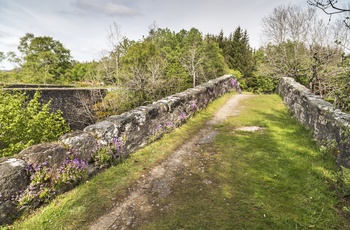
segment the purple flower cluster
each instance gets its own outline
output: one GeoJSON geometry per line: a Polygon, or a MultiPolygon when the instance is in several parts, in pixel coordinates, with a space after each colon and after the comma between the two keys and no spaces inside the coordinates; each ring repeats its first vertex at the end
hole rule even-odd
{"type": "Polygon", "coordinates": [[[62,166],[58,169],[56,178],[58,182],[62,182],[64,183],[71,182],[75,182],[82,179],[84,172],[86,168],[87,164],[85,161],[78,158],[73,158],[75,159],[67,159],[63,162],[62,166]]]}
{"type": "Polygon", "coordinates": [[[166,122],[166,128],[169,129],[173,129],[175,126],[173,122],[169,121],[170,122],[166,122]]]}
{"type": "Polygon", "coordinates": [[[194,100],[190,102],[190,107],[191,105],[192,110],[196,110],[198,108],[197,103],[197,102],[198,101],[194,100]]]}
{"type": "Polygon", "coordinates": [[[180,118],[180,120],[186,120],[186,116],[185,112],[181,112],[179,116],[180,118]]]}
{"type": "Polygon", "coordinates": [[[153,135],[155,135],[159,133],[162,129],[162,125],[160,124],[158,124],[155,129],[153,133],[153,135]]]}
{"type": "Polygon", "coordinates": [[[237,84],[237,80],[234,78],[233,77],[230,81],[231,87],[235,87],[237,84]]]}
{"type": "Polygon", "coordinates": [[[30,179],[32,184],[40,184],[45,182],[48,179],[47,172],[50,170],[46,167],[47,163],[48,162],[44,162],[41,164],[28,165],[26,169],[26,170],[29,176],[30,174],[30,179]]]}
{"type": "Polygon", "coordinates": [[[40,164],[29,165],[26,169],[31,181],[30,184],[24,192],[19,191],[16,196],[12,196],[11,200],[21,206],[30,204],[34,200],[41,202],[45,202],[52,198],[61,187],[68,183],[75,183],[83,179],[84,175],[86,174],[87,162],[79,158],[80,152],[75,152],[72,148],[68,153],[66,159],[58,169],[54,171],[50,168],[48,162],[44,162],[40,164]]]}
{"type": "Polygon", "coordinates": [[[239,84],[235,78],[232,78],[230,81],[230,83],[231,87],[235,89],[237,93],[238,92],[240,95],[242,93],[240,88],[239,84]]]}
{"type": "Polygon", "coordinates": [[[124,143],[123,142],[120,138],[116,137],[115,136],[112,140],[112,142],[114,145],[115,151],[116,149],[116,154],[114,154],[114,157],[119,157],[122,152],[124,151],[124,146],[123,148],[124,143]]]}
{"type": "Polygon", "coordinates": [[[63,163],[62,165],[58,170],[59,173],[63,173],[67,172],[65,170],[67,167],[68,166],[72,168],[78,169],[82,170],[85,169],[86,165],[86,162],[80,159],[76,158],[72,159],[74,160],[70,159],[66,159],[63,163]]]}

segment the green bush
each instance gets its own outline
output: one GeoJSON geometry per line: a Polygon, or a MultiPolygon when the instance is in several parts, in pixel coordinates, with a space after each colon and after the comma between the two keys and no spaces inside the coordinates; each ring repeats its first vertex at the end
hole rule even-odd
{"type": "Polygon", "coordinates": [[[28,98],[25,94],[17,92],[9,93],[2,91],[0,94],[0,156],[10,156],[15,154],[31,145],[55,140],[61,135],[69,131],[69,127],[63,118],[61,111],[51,112],[50,109],[50,102],[43,104],[39,103],[40,95],[39,91],[36,92],[33,99],[28,102],[28,98]]]}
{"type": "Polygon", "coordinates": [[[104,98],[102,102],[95,104],[93,109],[97,116],[97,120],[102,120],[109,116],[113,115],[117,115],[121,114],[138,106],[143,105],[138,102],[143,100],[135,93],[134,92],[123,89],[119,89],[117,90],[108,92],[108,93],[104,98]]]}
{"type": "Polygon", "coordinates": [[[274,93],[277,87],[279,79],[271,77],[263,76],[253,76],[248,78],[247,78],[246,82],[247,86],[247,90],[252,92],[260,94],[263,94],[268,93],[266,94],[274,93]]]}

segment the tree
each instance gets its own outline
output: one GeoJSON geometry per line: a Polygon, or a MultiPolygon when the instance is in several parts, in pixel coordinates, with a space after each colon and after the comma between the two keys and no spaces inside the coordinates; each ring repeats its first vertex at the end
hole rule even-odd
{"type": "Polygon", "coordinates": [[[203,62],[204,58],[203,45],[203,40],[201,32],[197,29],[195,28],[191,28],[191,30],[187,32],[188,31],[182,31],[179,33],[184,33],[185,35],[183,38],[183,42],[181,62],[184,67],[192,80],[192,86],[195,87],[197,83],[197,78],[203,77],[204,73],[202,67],[203,62]]]}
{"type": "Polygon", "coordinates": [[[338,4],[338,0],[308,0],[307,3],[312,6],[316,7],[324,11],[326,14],[331,16],[332,15],[341,13],[350,12],[350,9],[343,6],[341,8],[338,4]]]}
{"type": "Polygon", "coordinates": [[[334,101],[334,104],[339,107],[341,103],[348,103],[345,99],[347,87],[342,87],[346,81],[343,65],[344,55],[343,46],[348,37],[348,33],[341,28],[345,25],[337,21],[331,24],[325,22],[317,17],[315,8],[309,8],[304,10],[297,6],[280,6],[274,9],[273,13],[263,19],[263,27],[264,37],[267,43],[264,47],[266,60],[260,64],[267,66],[271,75],[277,78],[284,76],[293,77],[299,82],[310,88],[312,92],[334,101]],[[343,76],[340,79],[339,75],[343,76]]]}
{"type": "Polygon", "coordinates": [[[204,76],[206,77],[205,81],[208,81],[209,79],[213,79],[218,77],[224,75],[227,68],[223,54],[222,50],[219,48],[219,44],[213,40],[209,40],[207,39],[204,43],[204,59],[203,64],[204,76]]]}
{"type": "Polygon", "coordinates": [[[222,54],[226,63],[229,68],[233,70],[237,70],[242,73],[244,78],[248,78],[252,76],[255,69],[255,62],[253,56],[253,51],[249,43],[249,37],[247,31],[242,29],[241,27],[237,27],[233,33],[230,33],[228,37],[225,37],[223,31],[220,31],[219,35],[215,36],[216,35],[207,35],[207,38],[216,42],[222,50],[222,54]]]}
{"type": "Polygon", "coordinates": [[[161,56],[165,59],[166,65],[164,71],[164,77],[167,83],[167,87],[164,90],[165,95],[170,95],[177,92],[181,92],[191,86],[188,76],[188,72],[184,66],[181,62],[184,50],[184,41],[187,31],[183,30],[177,33],[167,28],[163,29],[159,28],[156,32],[153,39],[157,42],[157,46],[161,53],[161,56]]]}
{"type": "Polygon", "coordinates": [[[10,63],[14,64],[17,69],[21,64],[21,60],[15,52],[11,51],[7,53],[7,59],[10,63]]]}
{"type": "MultiPolygon", "coordinates": [[[[331,21],[333,15],[341,14],[344,16],[340,24],[338,19],[335,23],[336,26],[335,31],[335,40],[337,44],[348,50],[349,50],[349,42],[350,20],[350,4],[340,6],[338,0],[308,0],[308,4],[317,8],[321,9],[325,14],[329,15],[329,21],[331,21]]],[[[348,111],[350,110],[350,89],[349,85],[350,79],[350,72],[349,68],[348,57],[344,56],[346,57],[342,57],[343,61],[342,60],[343,71],[332,71],[338,73],[329,79],[328,80],[327,85],[328,89],[326,93],[325,97],[332,98],[334,105],[338,108],[348,111]]]]}
{"type": "Polygon", "coordinates": [[[324,71],[329,63],[339,58],[340,53],[338,45],[333,41],[334,36],[331,29],[325,25],[323,21],[318,19],[314,8],[309,8],[305,10],[298,6],[294,6],[290,5],[286,6],[282,5],[274,9],[271,15],[263,18],[263,33],[266,40],[265,50],[267,57],[267,63],[275,76],[279,77],[284,76],[289,76],[294,78],[301,83],[308,84],[312,90],[316,90],[315,85],[319,83],[320,70],[324,71]]]}
{"type": "Polygon", "coordinates": [[[120,74],[121,70],[121,59],[126,53],[128,49],[132,44],[133,42],[122,35],[120,26],[113,21],[113,25],[111,25],[107,31],[107,40],[109,49],[101,52],[101,57],[99,69],[103,76],[100,80],[107,84],[117,86],[119,85],[121,78],[120,74]]]}
{"type": "Polygon", "coordinates": [[[31,78],[35,78],[37,82],[48,83],[58,82],[62,80],[66,72],[72,67],[71,60],[70,50],[66,49],[60,42],[55,40],[51,37],[46,36],[40,37],[35,37],[33,33],[28,33],[20,39],[20,43],[18,49],[22,55],[22,62],[21,66],[26,75],[31,78]]]}
{"type": "MultiPolygon", "coordinates": [[[[4,53],[0,51],[0,65],[2,61],[5,60],[6,57],[4,53]]],[[[1,68],[1,64],[0,66],[1,68]]]]}
{"type": "Polygon", "coordinates": [[[339,6],[339,4],[338,0],[308,0],[307,3],[311,6],[321,9],[325,14],[329,15],[329,21],[330,21],[333,15],[342,14],[346,13],[346,16],[343,21],[348,29],[349,27],[350,29],[350,19],[349,14],[350,10],[350,6],[349,4],[347,5],[339,6]]]}
{"type": "Polygon", "coordinates": [[[141,42],[136,42],[129,48],[127,53],[122,57],[121,62],[122,67],[123,65],[122,74],[122,83],[127,89],[136,94],[140,104],[146,101],[153,101],[160,98],[161,92],[164,87],[164,75],[165,63],[162,57],[161,58],[160,50],[156,48],[156,44],[151,41],[145,41],[141,42]]]}

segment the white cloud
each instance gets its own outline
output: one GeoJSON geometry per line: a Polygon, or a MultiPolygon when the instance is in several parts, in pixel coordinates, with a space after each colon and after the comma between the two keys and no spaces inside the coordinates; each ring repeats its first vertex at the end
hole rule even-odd
{"type": "Polygon", "coordinates": [[[136,10],[123,4],[118,4],[111,0],[95,2],[90,0],[77,0],[73,5],[77,7],[80,11],[81,12],[107,15],[110,16],[126,16],[128,17],[140,15],[140,13],[136,10]]]}
{"type": "Polygon", "coordinates": [[[258,48],[260,43],[261,19],[271,13],[274,7],[288,3],[306,6],[306,0],[248,0],[244,1],[232,0],[115,0],[61,0],[57,1],[51,0],[0,0],[0,51],[16,51],[20,38],[29,32],[37,36],[49,36],[61,42],[66,48],[70,49],[74,58],[80,61],[87,61],[95,58],[98,53],[107,46],[106,31],[115,21],[121,28],[121,33],[130,39],[135,40],[142,39],[143,35],[147,36],[149,26],[154,22],[161,28],[168,28],[175,31],[195,27],[204,33],[212,33],[217,34],[222,28],[226,36],[240,26],[247,31],[250,36],[251,45],[258,48]]]}

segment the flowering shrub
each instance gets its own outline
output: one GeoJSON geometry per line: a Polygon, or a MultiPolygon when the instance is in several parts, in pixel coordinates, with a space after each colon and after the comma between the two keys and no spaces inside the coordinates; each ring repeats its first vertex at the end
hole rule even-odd
{"type": "Polygon", "coordinates": [[[105,166],[110,165],[113,163],[113,152],[109,146],[108,147],[104,147],[99,151],[97,153],[94,157],[94,160],[96,164],[101,166],[101,167],[105,166]]]}
{"type": "Polygon", "coordinates": [[[25,191],[19,191],[17,196],[12,200],[17,203],[19,207],[26,205],[32,205],[36,206],[38,202],[39,203],[44,203],[50,200],[55,196],[57,192],[64,189],[67,185],[72,185],[77,183],[81,181],[86,175],[87,162],[84,161],[78,158],[78,154],[72,150],[68,153],[68,157],[62,164],[57,171],[53,171],[47,167],[47,162],[43,162],[42,164],[38,165],[29,165],[27,168],[27,172],[30,177],[30,183],[25,191]]]}
{"type": "Polygon", "coordinates": [[[113,137],[109,146],[104,146],[94,157],[95,164],[102,166],[100,167],[105,167],[113,164],[117,162],[116,161],[120,160],[124,151],[125,137],[126,136],[122,136],[122,137],[113,137]]]}
{"type": "Polygon", "coordinates": [[[55,186],[59,186],[63,184],[75,183],[82,180],[86,174],[85,170],[86,166],[86,162],[77,158],[73,158],[75,159],[66,159],[63,163],[63,164],[58,170],[57,175],[54,182],[55,186]]]}
{"type": "Polygon", "coordinates": [[[20,191],[18,193],[17,197],[12,201],[16,200],[16,201],[20,207],[25,205],[29,205],[30,204],[36,199],[40,202],[45,202],[49,196],[49,186],[50,182],[49,170],[46,166],[46,162],[45,162],[40,165],[29,165],[27,168],[27,172],[30,176],[30,184],[24,192],[20,191]]]}

